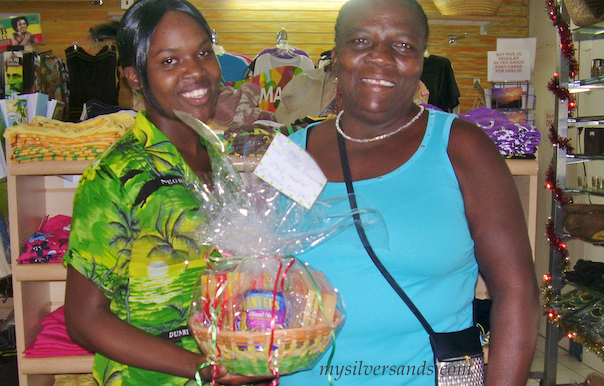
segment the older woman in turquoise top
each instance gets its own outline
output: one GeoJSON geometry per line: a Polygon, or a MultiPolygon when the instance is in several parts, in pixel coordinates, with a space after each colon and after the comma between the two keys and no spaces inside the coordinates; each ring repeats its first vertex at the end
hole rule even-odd
{"type": "MultiPolygon", "coordinates": [[[[346,194],[337,138],[343,136],[359,205],[378,209],[384,217],[389,233],[389,244],[369,236],[377,255],[437,332],[459,331],[472,325],[472,303],[478,270],[485,279],[492,299],[490,347],[486,385],[526,386],[536,340],[539,314],[538,291],[524,216],[513,178],[492,140],[478,127],[449,114],[421,108],[412,101],[421,75],[428,34],[427,16],[415,0],[349,0],[341,9],[336,26],[336,44],[331,56],[338,79],[340,115],[291,136],[316,159],[329,181],[321,198],[346,194]]],[[[347,307],[347,320],[337,340],[331,373],[336,385],[435,385],[434,361],[427,334],[415,317],[375,267],[352,228],[299,257],[325,273],[339,290],[347,307]]],[[[282,377],[281,385],[327,385],[326,356],[313,370],[282,377]]]]}

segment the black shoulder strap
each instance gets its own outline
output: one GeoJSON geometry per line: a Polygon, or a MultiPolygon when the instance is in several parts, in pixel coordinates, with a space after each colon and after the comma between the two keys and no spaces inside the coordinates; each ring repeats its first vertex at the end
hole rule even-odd
{"type": "Polygon", "coordinates": [[[338,144],[342,166],[350,204],[353,214],[356,229],[365,249],[375,265],[391,286],[415,315],[424,328],[430,336],[434,336],[434,332],[430,325],[404,291],[383,265],[375,253],[366,236],[358,210],[356,199],[354,191],[343,137],[337,134],[338,144]]]}

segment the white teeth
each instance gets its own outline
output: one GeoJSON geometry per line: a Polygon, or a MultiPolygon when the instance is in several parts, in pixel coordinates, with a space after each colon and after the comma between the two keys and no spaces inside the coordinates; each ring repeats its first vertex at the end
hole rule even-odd
{"type": "Polygon", "coordinates": [[[367,79],[365,78],[361,80],[366,83],[378,85],[388,87],[393,87],[394,85],[394,83],[385,80],[373,79],[367,79]]]}
{"type": "Polygon", "coordinates": [[[202,97],[207,94],[207,89],[198,89],[188,92],[182,94],[182,95],[187,98],[198,98],[202,97]]]}

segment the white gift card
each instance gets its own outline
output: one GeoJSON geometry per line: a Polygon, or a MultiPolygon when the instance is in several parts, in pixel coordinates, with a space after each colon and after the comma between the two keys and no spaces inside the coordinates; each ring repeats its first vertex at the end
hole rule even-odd
{"type": "Polygon", "coordinates": [[[310,209],[325,186],[327,179],[312,157],[306,151],[282,134],[277,133],[269,147],[254,171],[257,176],[293,200],[304,206],[305,208],[310,209]]]}

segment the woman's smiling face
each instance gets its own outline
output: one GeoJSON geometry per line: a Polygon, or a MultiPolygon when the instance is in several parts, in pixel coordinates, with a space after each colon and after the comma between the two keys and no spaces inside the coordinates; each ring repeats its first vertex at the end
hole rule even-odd
{"type": "Polygon", "coordinates": [[[221,71],[218,61],[213,51],[210,37],[204,29],[191,17],[182,12],[170,11],[163,17],[153,33],[150,43],[147,65],[147,73],[149,81],[149,92],[157,102],[161,110],[154,108],[151,103],[147,105],[147,116],[156,126],[161,127],[163,121],[178,120],[173,114],[174,110],[184,111],[203,121],[207,121],[213,115],[218,94],[221,71]]]}
{"type": "Polygon", "coordinates": [[[427,37],[417,9],[395,0],[375,0],[377,1],[358,2],[348,12],[342,20],[333,58],[336,67],[340,91],[342,95],[345,109],[376,114],[394,114],[404,112],[401,108],[410,105],[418,86],[423,67],[423,53],[425,49],[427,37]]]}
{"type": "Polygon", "coordinates": [[[18,32],[23,34],[23,33],[27,32],[28,25],[26,21],[22,19],[21,19],[17,21],[17,28],[18,32]]]}

